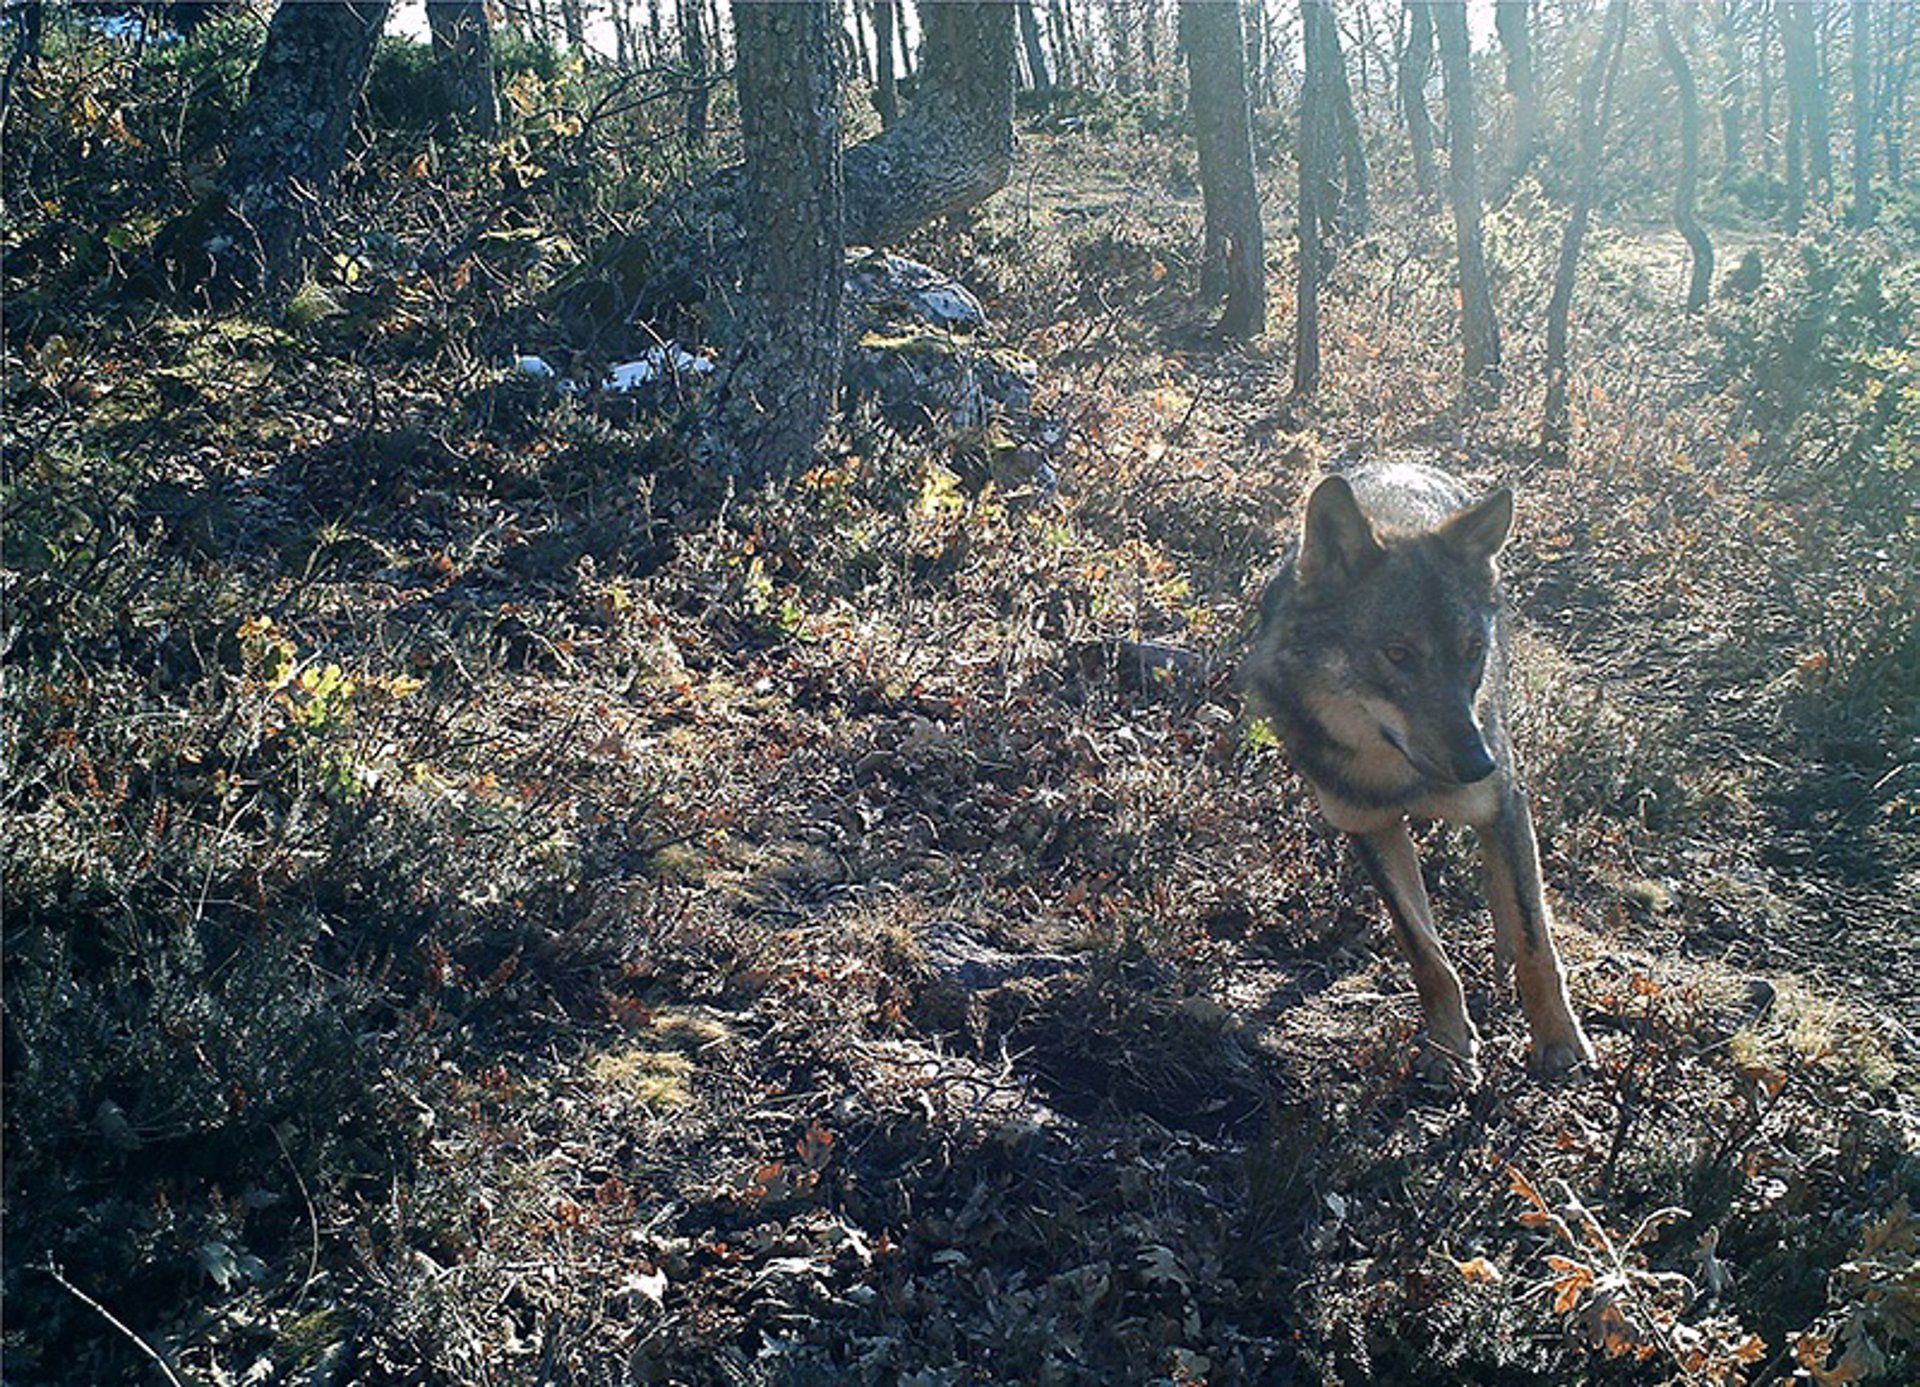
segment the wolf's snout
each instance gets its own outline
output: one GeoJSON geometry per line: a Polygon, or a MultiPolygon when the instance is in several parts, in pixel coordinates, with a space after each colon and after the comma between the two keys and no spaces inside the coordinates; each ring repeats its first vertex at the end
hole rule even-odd
{"type": "Polygon", "coordinates": [[[1485,779],[1495,771],[1497,764],[1485,744],[1484,738],[1475,730],[1469,739],[1464,739],[1455,745],[1451,758],[1453,772],[1461,784],[1472,784],[1485,779]]]}

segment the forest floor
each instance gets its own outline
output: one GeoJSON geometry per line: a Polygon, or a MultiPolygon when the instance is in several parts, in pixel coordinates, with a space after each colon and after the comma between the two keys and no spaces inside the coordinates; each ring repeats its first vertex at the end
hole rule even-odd
{"type": "MultiPolygon", "coordinates": [[[[194,1382],[1755,1381],[1838,1364],[1912,1372],[1920,1154],[1920,762],[1914,751],[1916,553],[1910,475],[1838,482],[1819,440],[1759,412],[1746,362],[1794,350],[1800,248],[1756,234],[1770,280],[1751,303],[1683,316],[1677,236],[1597,231],[1576,312],[1578,446],[1563,465],[1531,447],[1556,219],[1527,187],[1488,218],[1508,343],[1507,405],[1458,415],[1446,224],[1389,192],[1330,288],[1323,398],[1289,401],[1289,227],[1274,213],[1274,330],[1250,348],[1219,349],[1192,301],[1198,203],[1175,153],[1159,142],[1028,131],[1012,184],[973,221],[906,248],[976,290],[1002,339],[1039,363],[1039,411],[1062,426],[1045,474],[996,475],[977,436],[907,438],[855,416],[817,469],[786,486],[736,497],[684,472],[657,421],[503,371],[536,309],[475,341],[451,330],[490,287],[368,270],[282,322],[37,304],[7,339],[9,652],[7,1364],[13,1382],[130,1379],[151,1365],[51,1272],[100,1301],[194,1382]],[[1454,833],[1425,834],[1429,882],[1489,1051],[1479,1092],[1430,1090],[1408,1073],[1418,1007],[1370,888],[1231,686],[1259,588],[1323,464],[1404,455],[1518,488],[1519,741],[1577,1005],[1601,1054],[1596,1074],[1549,1087],[1526,1077],[1518,1005],[1498,988],[1470,852],[1454,833]]],[[[1912,276],[1880,289],[1911,312],[1912,276]]]]}

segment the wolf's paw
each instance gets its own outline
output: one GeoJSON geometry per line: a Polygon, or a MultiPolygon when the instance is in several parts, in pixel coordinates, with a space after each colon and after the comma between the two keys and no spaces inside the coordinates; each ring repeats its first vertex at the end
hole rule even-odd
{"type": "Polygon", "coordinates": [[[1477,1043],[1471,1036],[1450,1040],[1443,1040],[1429,1033],[1423,1033],[1418,1042],[1413,1062],[1414,1073],[1424,1083],[1461,1092],[1473,1092],[1481,1086],[1483,1076],[1476,1059],[1477,1043]]]}
{"type": "Polygon", "coordinates": [[[1546,1039],[1535,1038],[1529,1048],[1528,1068],[1536,1077],[1549,1080],[1561,1078],[1582,1071],[1590,1071],[1595,1063],[1595,1054],[1590,1043],[1576,1025],[1570,1034],[1546,1039]]]}

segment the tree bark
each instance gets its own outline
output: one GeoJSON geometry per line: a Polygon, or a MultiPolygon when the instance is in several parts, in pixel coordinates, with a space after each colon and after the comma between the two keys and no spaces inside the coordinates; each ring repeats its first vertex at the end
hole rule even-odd
{"type": "Polygon", "coordinates": [[[1505,81],[1507,90],[1514,100],[1514,147],[1507,173],[1508,185],[1515,183],[1530,169],[1537,152],[1539,120],[1539,103],[1531,31],[1531,0],[1496,0],[1495,13],[1496,31],[1505,56],[1505,81]]]}
{"type": "Polygon", "coordinates": [[[705,146],[708,132],[709,96],[708,84],[709,68],[707,40],[701,0],[678,0],[677,17],[688,84],[682,139],[688,148],[698,150],[705,146]]]}
{"type": "Polygon", "coordinates": [[[1019,0],[1018,17],[1029,70],[1035,90],[1043,91],[1050,90],[1053,84],[1049,73],[1038,24],[1032,0],[1019,0]]]}
{"type": "Polygon", "coordinates": [[[973,206],[1003,187],[1010,173],[1013,150],[1014,7],[991,0],[942,0],[921,5],[922,44],[918,88],[913,102],[882,135],[849,148],[844,155],[847,241],[871,246],[892,245],[935,218],[973,206]]]}
{"type": "Polygon", "coordinates": [[[1136,81],[1132,52],[1130,25],[1125,13],[1126,0],[1104,0],[1115,90],[1121,95],[1132,95],[1135,89],[1136,81]]]}
{"type": "Polygon", "coordinates": [[[1320,287],[1330,258],[1328,245],[1336,211],[1332,169],[1336,132],[1329,50],[1335,48],[1326,37],[1334,22],[1325,0],[1301,0],[1304,70],[1298,130],[1298,253],[1293,380],[1294,394],[1305,398],[1317,390],[1321,373],[1319,321],[1320,287]]]}
{"type": "Polygon", "coordinates": [[[1674,204],[1675,225],[1689,246],[1691,267],[1686,303],[1688,313],[1705,308],[1710,294],[1714,255],[1710,236],[1697,217],[1697,189],[1701,135],[1701,109],[1697,85],[1689,61],[1672,28],[1667,4],[1662,0],[1656,10],[1656,38],[1664,60],[1673,77],[1678,95],[1682,151],[1674,204]]]}
{"type": "Polygon", "coordinates": [[[1886,42],[1881,45],[1883,73],[1877,104],[1878,110],[1876,124],[1881,131],[1889,182],[1899,186],[1903,177],[1903,150],[1901,137],[1906,125],[1907,96],[1916,47],[1920,47],[1920,23],[1915,22],[1913,10],[1909,7],[1887,6],[1885,12],[1886,42]],[[1894,65],[1893,56],[1900,54],[1900,62],[1894,65]]]}
{"type": "MultiPolygon", "coordinates": [[[[1211,0],[1183,0],[1178,17],[1189,70],[1190,106],[1200,166],[1209,235],[1207,263],[1223,265],[1226,305],[1217,331],[1238,339],[1256,336],[1265,329],[1264,237],[1254,176],[1240,10],[1237,3],[1216,3],[1211,0]]],[[[1210,286],[1203,269],[1203,292],[1210,286]]]]}
{"type": "Polygon", "coordinates": [[[1812,0],[1777,0],[1775,12],[1782,39],[1788,106],[1788,130],[1786,148],[1788,195],[1787,219],[1791,228],[1798,229],[1810,199],[1825,203],[1827,190],[1820,179],[1823,166],[1830,172],[1830,151],[1824,162],[1820,155],[1828,133],[1813,23],[1814,16],[1812,0]]]}
{"type": "Polygon", "coordinates": [[[894,55],[896,11],[896,0],[873,0],[876,76],[873,98],[884,128],[891,127],[898,118],[899,109],[894,55]]]}
{"type": "Polygon", "coordinates": [[[1432,69],[1434,40],[1431,7],[1427,0],[1407,0],[1406,9],[1409,20],[1408,39],[1402,54],[1397,78],[1399,102],[1409,134],[1417,189],[1421,199],[1431,199],[1435,193],[1437,181],[1434,153],[1435,131],[1427,103],[1426,92],[1432,69]]]}
{"type": "Polygon", "coordinates": [[[831,6],[822,0],[733,0],[743,152],[742,196],[751,267],[737,345],[714,403],[725,464],[751,480],[793,474],[806,466],[835,404],[842,351],[841,303],[845,248],[841,227],[843,197],[838,52],[831,6]]]}
{"type": "Polygon", "coordinates": [[[1344,189],[1338,205],[1336,224],[1342,238],[1365,236],[1370,221],[1368,179],[1363,133],[1357,115],[1336,19],[1330,8],[1321,26],[1326,58],[1325,68],[1333,101],[1333,114],[1344,178],[1344,189]]]}
{"type": "Polygon", "coordinates": [[[1874,100],[1871,42],[1872,16],[1869,0],[1854,0],[1851,7],[1850,62],[1851,66],[1853,139],[1852,166],[1853,203],[1850,215],[1851,225],[1864,230],[1875,222],[1875,208],[1872,184],[1874,100]]]}
{"type": "Polygon", "coordinates": [[[1600,44],[1582,76],[1579,94],[1579,143],[1575,200],[1562,240],[1548,311],[1546,362],[1547,386],[1541,433],[1542,448],[1550,457],[1565,458],[1570,437],[1568,361],[1570,312],[1581,247],[1597,192],[1612,93],[1624,45],[1628,0],[1610,0],[1600,44]]]}
{"type": "Polygon", "coordinates": [[[385,0],[341,0],[325,4],[283,3],[275,11],[250,82],[248,100],[214,194],[163,232],[158,244],[160,256],[185,286],[200,287],[220,301],[263,288],[277,293],[295,286],[307,271],[315,245],[328,224],[335,178],[344,160],[354,112],[389,8],[385,0]]]}
{"type": "Polygon", "coordinates": [[[489,140],[498,133],[499,111],[494,76],[490,27],[484,0],[428,0],[426,8],[436,66],[456,125],[489,140]]]}
{"type": "Polygon", "coordinates": [[[1745,61],[1738,6],[1729,0],[1720,10],[1717,27],[1721,84],[1719,90],[1719,111],[1723,156],[1719,182],[1725,188],[1739,180],[1744,160],[1746,80],[1745,61]]]}
{"type": "Polygon", "coordinates": [[[1053,40],[1057,81],[1064,87],[1073,87],[1075,79],[1075,67],[1073,62],[1072,41],[1065,9],[1065,0],[1049,0],[1049,27],[1053,40]]]}
{"type": "Polygon", "coordinates": [[[1462,335],[1465,390],[1468,403],[1477,406],[1497,403],[1501,389],[1501,348],[1486,266],[1481,226],[1482,210],[1475,154],[1475,110],[1470,48],[1463,5],[1448,3],[1439,5],[1435,18],[1446,100],[1450,163],[1448,186],[1454,221],[1462,306],[1462,335]]]}

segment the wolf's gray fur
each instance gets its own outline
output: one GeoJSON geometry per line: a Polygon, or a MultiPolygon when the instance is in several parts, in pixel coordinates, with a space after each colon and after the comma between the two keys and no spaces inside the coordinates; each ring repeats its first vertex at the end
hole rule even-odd
{"type": "Polygon", "coordinates": [[[1496,559],[1512,527],[1512,494],[1504,487],[1477,501],[1451,476],[1424,466],[1396,463],[1325,478],[1310,497],[1299,543],[1262,596],[1262,623],[1241,675],[1256,708],[1269,718],[1333,825],[1351,834],[1386,904],[1412,968],[1427,1025],[1423,1061],[1469,1083],[1476,1082],[1478,1037],[1466,1015],[1460,980],[1439,943],[1408,827],[1409,816],[1470,824],[1480,838],[1500,960],[1515,964],[1535,1068],[1552,1074],[1592,1060],[1592,1051],[1570,1007],[1541,882],[1533,826],[1505,726],[1507,632],[1496,559]]]}

